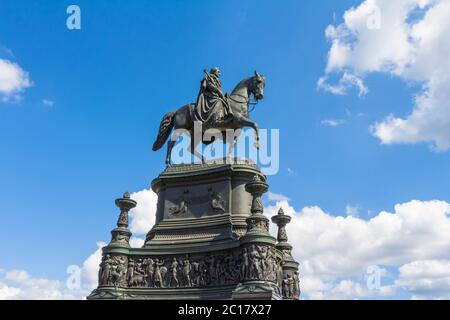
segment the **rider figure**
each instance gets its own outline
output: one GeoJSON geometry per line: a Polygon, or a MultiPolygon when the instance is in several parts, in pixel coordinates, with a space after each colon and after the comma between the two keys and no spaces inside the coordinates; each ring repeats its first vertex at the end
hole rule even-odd
{"type": "Polygon", "coordinates": [[[220,77],[221,73],[219,67],[215,67],[210,70],[210,74],[204,69],[205,75],[201,82],[201,85],[195,109],[196,119],[204,123],[210,120],[211,115],[215,115],[215,120],[222,120],[233,115],[232,111],[225,97],[222,92],[220,77]]]}

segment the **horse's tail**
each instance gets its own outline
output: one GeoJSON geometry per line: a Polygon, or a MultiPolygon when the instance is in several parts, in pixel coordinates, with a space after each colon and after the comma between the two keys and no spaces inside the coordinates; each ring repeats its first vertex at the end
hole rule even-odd
{"type": "Polygon", "coordinates": [[[175,113],[176,112],[168,112],[163,118],[160,124],[158,135],[156,140],[153,145],[152,150],[154,151],[158,150],[163,146],[167,139],[173,126],[173,120],[175,113]]]}

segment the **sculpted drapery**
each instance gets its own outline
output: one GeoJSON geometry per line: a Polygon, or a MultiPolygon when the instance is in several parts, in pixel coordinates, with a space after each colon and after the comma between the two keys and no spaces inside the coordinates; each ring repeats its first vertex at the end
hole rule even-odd
{"type": "Polygon", "coordinates": [[[218,67],[211,69],[210,74],[205,71],[205,75],[201,82],[200,90],[195,108],[195,115],[197,120],[202,122],[204,126],[208,127],[218,123],[224,120],[232,114],[231,110],[222,91],[222,87],[220,79],[220,70],[218,67]]]}

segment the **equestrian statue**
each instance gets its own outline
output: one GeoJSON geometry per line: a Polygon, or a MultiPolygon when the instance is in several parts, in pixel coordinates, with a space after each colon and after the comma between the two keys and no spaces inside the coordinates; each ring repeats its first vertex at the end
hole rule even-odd
{"type": "MultiPolygon", "coordinates": [[[[249,120],[249,106],[256,103],[264,97],[265,78],[255,71],[254,75],[239,82],[230,94],[223,94],[220,78],[221,73],[219,67],[214,67],[208,73],[205,69],[196,103],[190,103],[181,107],[175,111],[168,112],[161,121],[157,138],[153,145],[152,151],[157,151],[164,145],[173,129],[183,129],[187,131],[191,138],[191,142],[188,151],[198,157],[204,162],[204,157],[196,151],[196,147],[200,142],[207,145],[215,141],[213,136],[210,140],[204,139],[204,132],[209,129],[218,129],[222,134],[222,140],[226,143],[225,138],[227,129],[237,130],[246,127],[252,127],[255,131],[255,147],[259,149],[259,136],[257,123],[249,120]],[[201,139],[194,139],[194,129],[196,121],[202,125],[201,139]],[[256,102],[251,102],[252,97],[256,102]]],[[[171,153],[176,141],[171,138],[167,144],[166,166],[171,166],[171,153]]],[[[238,136],[234,135],[230,143],[229,153],[233,148],[238,136]]]]}

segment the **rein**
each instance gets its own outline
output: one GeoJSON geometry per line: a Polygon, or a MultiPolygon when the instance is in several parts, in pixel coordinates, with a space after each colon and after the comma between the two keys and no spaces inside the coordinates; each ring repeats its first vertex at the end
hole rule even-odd
{"type": "Polygon", "coordinates": [[[243,103],[247,104],[248,112],[248,113],[252,112],[255,108],[259,101],[258,100],[252,101],[250,101],[250,98],[248,98],[240,94],[236,93],[232,94],[227,97],[237,103],[243,103]],[[245,100],[243,102],[241,101],[235,100],[233,97],[232,99],[232,95],[236,95],[241,97],[245,100]],[[254,107],[250,109],[249,106],[250,106],[254,107]]]}

